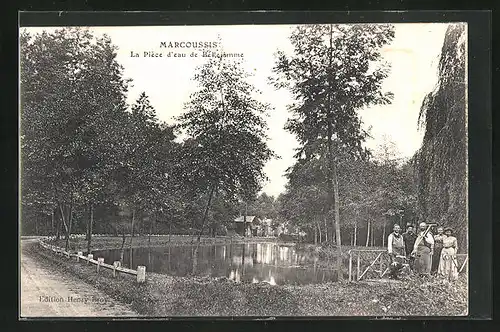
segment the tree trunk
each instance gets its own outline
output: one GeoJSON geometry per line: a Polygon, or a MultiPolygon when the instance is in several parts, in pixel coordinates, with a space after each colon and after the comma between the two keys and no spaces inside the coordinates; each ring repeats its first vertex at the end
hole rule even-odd
{"type": "Polygon", "coordinates": [[[129,267],[130,269],[134,269],[133,262],[133,249],[132,246],[129,250],[129,267]]]}
{"type": "Polygon", "coordinates": [[[382,247],[385,247],[385,243],[386,231],[386,225],[385,221],[383,226],[382,241],[382,247]]]}
{"type": "Polygon", "coordinates": [[[140,210],[139,212],[139,217],[137,219],[138,224],[137,231],[137,235],[140,236],[143,234],[144,230],[144,225],[143,214],[140,210]]]}
{"type": "Polygon", "coordinates": [[[197,247],[198,247],[201,241],[201,236],[203,233],[204,228],[207,217],[211,202],[215,189],[215,185],[212,185],[207,203],[205,209],[202,221],[201,229],[199,235],[198,233],[197,242],[197,247]]]}
{"type": "Polygon", "coordinates": [[[242,249],[242,270],[244,273],[245,267],[245,250],[246,244],[243,244],[242,249]]]}
{"type": "Polygon", "coordinates": [[[132,244],[134,236],[134,231],[135,215],[135,206],[132,211],[132,215],[131,228],[131,235],[130,248],[132,248],[132,244]]]}
{"type": "Polygon", "coordinates": [[[64,210],[64,208],[62,204],[59,204],[60,213],[61,215],[62,225],[64,226],[65,234],[67,234],[68,229],[66,221],[66,216],[64,210]]]}
{"type": "Polygon", "coordinates": [[[54,209],[54,235],[55,235],[57,242],[60,238],[60,226],[61,222],[59,217],[58,214],[58,205],[56,205],[56,206],[54,209]]]}
{"type": "Polygon", "coordinates": [[[322,239],[322,235],[321,226],[319,221],[317,221],[317,227],[319,234],[319,243],[321,244],[323,240],[322,239]]]}
{"type": "Polygon", "coordinates": [[[315,225],[314,230],[314,244],[317,245],[318,238],[317,237],[317,228],[315,225]]]}
{"type": "Polygon", "coordinates": [[[338,186],[339,188],[338,181],[337,172],[335,163],[333,163],[334,169],[333,167],[334,179],[334,198],[335,220],[335,233],[336,237],[335,237],[338,250],[337,261],[337,266],[338,280],[343,280],[342,267],[342,251],[340,223],[339,197],[338,186]]]}
{"type": "Polygon", "coordinates": [[[374,239],[375,229],[373,228],[373,224],[372,226],[371,237],[370,241],[372,248],[374,245],[374,239]]]}
{"type": "Polygon", "coordinates": [[[172,221],[170,221],[169,224],[169,243],[171,240],[171,235],[172,221]]]}
{"type": "Polygon", "coordinates": [[[168,271],[170,272],[172,270],[171,265],[171,248],[169,245],[168,250],[168,271]]]}
{"type": "Polygon", "coordinates": [[[36,213],[35,216],[35,235],[38,235],[38,213],[36,213]]]}
{"type": "MultiPolygon", "coordinates": [[[[335,235],[338,251],[336,268],[339,281],[343,278],[341,273],[342,263],[342,255],[340,229],[339,206],[339,192],[337,176],[336,163],[334,159],[332,138],[333,132],[333,123],[332,115],[333,111],[332,98],[332,78],[331,76],[333,71],[329,70],[327,81],[328,82],[327,107],[328,112],[327,117],[328,165],[328,190],[330,198],[330,205],[327,211],[330,210],[330,206],[333,205],[334,211],[334,221],[331,223],[335,230],[335,235]]],[[[329,64],[328,66],[331,70],[333,62],[333,56],[332,52],[333,48],[333,34],[332,25],[330,25],[329,38],[329,64]]]]}
{"type": "Polygon", "coordinates": [[[151,235],[153,231],[153,226],[156,221],[157,217],[157,212],[156,209],[154,214],[155,216],[153,220],[151,220],[149,233],[148,240],[148,246],[150,246],[151,239],[151,235]]]}
{"type": "Polygon", "coordinates": [[[60,239],[60,233],[61,223],[62,225],[60,218],[57,218],[56,221],[56,241],[59,241],[60,239]]]}
{"type": "Polygon", "coordinates": [[[69,251],[70,247],[70,236],[72,233],[73,223],[74,207],[73,196],[72,198],[69,210],[69,223],[67,241],[67,247],[66,251],[69,251]]]}
{"type": "Polygon", "coordinates": [[[152,266],[151,261],[151,248],[149,248],[148,253],[148,267],[152,266]]]}
{"type": "Polygon", "coordinates": [[[87,224],[87,252],[89,255],[91,251],[90,250],[92,237],[93,219],[93,205],[91,202],[89,205],[89,209],[90,217],[87,224]]]}
{"type": "Polygon", "coordinates": [[[65,250],[67,251],[69,250],[70,242],[70,237],[72,229],[73,215],[73,194],[71,194],[71,198],[70,205],[68,211],[68,218],[67,216],[68,223],[66,239],[65,250]]]}
{"type": "Polygon", "coordinates": [[[120,262],[123,266],[124,254],[124,246],[126,241],[125,228],[123,228],[122,237],[122,242],[120,252],[120,262]]]}
{"type": "MultiPolygon", "coordinates": [[[[59,198],[57,187],[53,184],[54,191],[55,195],[55,199],[60,212],[62,224],[64,225],[66,233],[67,235],[67,230],[68,230],[66,222],[65,215],[64,211],[63,206],[60,201],[59,198]]],[[[60,239],[60,226],[58,229],[58,233],[56,237],[56,241],[60,239]]]]}
{"type": "Polygon", "coordinates": [[[354,231],[354,236],[353,245],[356,246],[357,246],[357,220],[358,222],[357,218],[357,214],[355,218],[354,231]]]}
{"type": "Polygon", "coordinates": [[[370,234],[370,230],[371,226],[370,228],[371,223],[369,219],[368,220],[367,225],[367,229],[366,242],[365,247],[368,247],[369,246],[370,234]]]}
{"type": "Polygon", "coordinates": [[[54,209],[52,209],[51,216],[51,233],[54,234],[55,232],[55,228],[54,230],[55,224],[55,216],[54,209]]]}
{"type": "Polygon", "coordinates": [[[328,229],[326,217],[324,219],[325,233],[324,231],[325,237],[325,242],[328,242],[328,229]]]}
{"type": "Polygon", "coordinates": [[[243,219],[243,223],[244,235],[243,235],[244,237],[247,236],[247,225],[246,221],[247,213],[247,203],[245,200],[245,207],[243,219]]]}
{"type": "Polygon", "coordinates": [[[197,270],[198,262],[198,252],[199,248],[200,247],[196,246],[193,251],[193,258],[192,263],[193,261],[192,268],[192,275],[195,275],[197,270]]]}
{"type": "Polygon", "coordinates": [[[68,210],[68,215],[66,215],[64,207],[60,204],[59,205],[62,220],[65,230],[65,247],[67,251],[67,247],[69,244],[69,230],[67,222],[69,218],[70,212],[69,214],[69,209],[65,209],[68,210]]]}

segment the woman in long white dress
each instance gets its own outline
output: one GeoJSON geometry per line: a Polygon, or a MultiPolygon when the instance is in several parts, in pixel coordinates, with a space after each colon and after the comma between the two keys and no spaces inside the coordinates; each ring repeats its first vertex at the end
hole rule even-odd
{"type": "Polygon", "coordinates": [[[446,278],[451,281],[458,280],[458,264],[457,260],[456,255],[458,249],[457,240],[452,234],[453,233],[452,229],[448,227],[444,231],[445,236],[443,238],[443,248],[441,252],[440,262],[438,269],[438,274],[446,278]]]}

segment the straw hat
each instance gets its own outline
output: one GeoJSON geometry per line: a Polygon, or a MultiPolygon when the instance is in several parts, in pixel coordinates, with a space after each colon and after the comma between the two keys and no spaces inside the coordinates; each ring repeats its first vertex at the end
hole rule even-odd
{"type": "Polygon", "coordinates": [[[444,232],[445,232],[449,231],[453,233],[453,229],[450,227],[444,227],[443,233],[444,232]]]}

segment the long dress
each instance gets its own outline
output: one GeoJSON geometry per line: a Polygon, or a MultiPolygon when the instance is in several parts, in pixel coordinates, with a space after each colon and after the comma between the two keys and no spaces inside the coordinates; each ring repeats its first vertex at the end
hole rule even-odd
{"type": "Polygon", "coordinates": [[[443,239],[443,248],[441,254],[438,270],[439,275],[444,277],[451,281],[458,280],[458,264],[456,256],[456,253],[458,249],[457,243],[457,239],[452,236],[444,236],[443,239]]]}
{"type": "Polygon", "coordinates": [[[443,245],[443,239],[444,235],[443,235],[438,234],[434,236],[434,250],[432,258],[432,263],[431,272],[435,274],[438,270],[439,265],[441,256],[441,252],[443,245]]]}

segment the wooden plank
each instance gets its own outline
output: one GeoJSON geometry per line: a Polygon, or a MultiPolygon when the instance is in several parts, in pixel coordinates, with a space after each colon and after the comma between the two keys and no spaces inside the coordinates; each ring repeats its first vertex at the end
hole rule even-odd
{"type": "Polygon", "coordinates": [[[119,271],[120,273],[124,273],[132,275],[137,275],[137,271],[135,270],[134,270],[120,267],[115,270],[119,271]]]}
{"type": "Polygon", "coordinates": [[[106,263],[102,263],[101,266],[102,267],[112,270],[114,269],[113,265],[108,264],[106,263]]]}
{"type": "Polygon", "coordinates": [[[87,261],[88,259],[88,257],[83,255],[78,256],[79,258],[80,259],[87,261]]]}
{"type": "Polygon", "coordinates": [[[352,253],[350,250],[349,255],[349,281],[352,281],[352,253]]]}
{"type": "Polygon", "coordinates": [[[359,280],[360,270],[360,255],[358,251],[357,258],[357,268],[356,279],[359,280]]]}
{"type": "Polygon", "coordinates": [[[359,275],[358,282],[366,273],[376,262],[382,254],[384,252],[380,252],[378,256],[375,259],[365,270],[361,275],[360,277],[359,275]]]}
{"type": "MultiPolygon", "coordinates": [[[[66,252],[63,248],[58,247],[51,245],[45,244],[44,242],[40,242],[40,243],[44,248],[49,249],[57,253],[60,253],[66,256],[73,257],[78,257],[79,259],[87,261],[92,264],[97,265],[99,264],[97,260],[93,259],[89,260],[87,256],[83,255],[80,255],[73,253],[66,252]]],[[[135,270],[121,267],[117,267],[116,270],[118,272],[127,274],[132,275],[136,275],[139,273],[135,270]]],[[[115,269],[113,265],[105,263],[101,263],[100,266],[108,269],[113,270],[115,269]]]]}
{"type": "Polygon", "coordinates": [[[464,262],[461,267],[459,271],[458,270],[459,273],[462,272],[462,271],[466,265],[467,261],[468,261],[468,257],[466,257],[466,260],[465,258],[464,262]]]}

